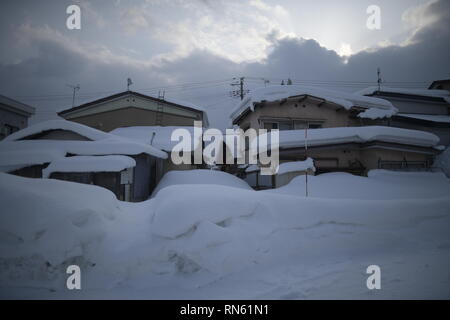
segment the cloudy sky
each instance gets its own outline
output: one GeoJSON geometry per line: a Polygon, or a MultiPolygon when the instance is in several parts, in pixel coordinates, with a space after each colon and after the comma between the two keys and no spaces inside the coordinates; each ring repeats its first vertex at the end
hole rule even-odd
{"type": "Polygon", "coordinates": [[[233,77],[245,76],[247,89],[264,86],[264,79],[278,85],[282,79],[290,78],[296,83],[350,91],[376,84],[376,68],[380,67],[385,85],[407,87],[426,87],[432,80],[450,78],[450,0],[327,0],[317,1],[295,0],[89,0],[82,1],[48,0],[1,0],[0,39],[3,47],[0,53],[0,93],[37,107],[38,113],[34,121],[54,117],[54,111],[70,107],[72,103],[71,85],[80,84],[81,88],[77,95],[77,104],[126,90],[126,78],[131,77],[134,83],[131,89],[146,94],[156,94],[164,88],[166,96],[192,102],[207,108],[213,125],[221,127],[226,126],[226,117],[238,100],[229,97],[233,77]],[[81,7],[81,30],[69,30],[66,26],[67,15],[66,8],[73,3],[81,7]],[[376,4],[381,10],[381,29],[372,31],[365,25],[369,15],[366,8],[376,4]]]}

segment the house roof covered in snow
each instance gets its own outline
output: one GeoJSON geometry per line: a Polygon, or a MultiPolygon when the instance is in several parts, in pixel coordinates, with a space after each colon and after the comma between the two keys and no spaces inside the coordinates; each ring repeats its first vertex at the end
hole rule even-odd
{"type": "MultiPolygon", "coordinates": [[[[377,126],[364,126],[360,127],[341,127],[331,128],[309,129],[307,132],[307,140],[305,137],[305,130],[291,130],[279,131],[279,149],[302,148],[305,146],[305,140],[308,147],[330,145],[349,143],[358,143],[375,142],[375,141],[407,145],[422,147],[436,147],[439,142],[439,137],[431,133],[417,130],[405,129],[393,127],[377,126]]],[[[257,139],[254,139],[251,144],[251,148],[257,148],[257,139]]],[[[266,148],[259,146],[258,152],[265,152],[266,148]]],[[[270,142],[268,147],[270,148],[270,142]]]]}
{"type": "Polygon", "coordinates": [[[192,151],[201,146],[202,137],[201,134],[194,140],[194,127],[190,126],[181,126],[183,127],[175,126],[134,126],[132,127],[123,127],[112,130],[110,133],[122,137],[142,143],[148,144],[165,151],[171,152],[174,146],[179,142],[178,140],[172,141],[172,135],[176,129],[184,129],[189,131],[192,139],[190,149],[192,151]]]}
{"type": "Polygon", "coordinates": [[[153,146],[94,129],[84,125],[64,120],[49,120],[31,126],[14,133],[0,142],[0,154],[4,155],[0,164],[5,166],[20,165],[24,165],[22,167],[29,165],[47,163],[53,161],[57,158],[62,158],[69,154],[81,156],[116,155],[135,155],[143,153],[163,159],[167,158],[167,153],[153,146]],[[54,130],[63,130],[72,132],[88,139],[86,140],[61,140],[45,139],[33,139],[37,134],[49,132],[54,130]]]}
{"type": "Polygon", "coordinates": [[[395,116],[398,117],[407,118],[409,119],[423,121],[437,123],[443,124],[450,125],[450,116],[446,115],[441,115],[421,114],[413,114],[403,113],[399,113],[395,116]]]}
{"type": "Polygon", "coordinates": [[[0,147],[0,172],[8,172],[20,169],[24,167],[35,165],[40,165],[45,163],[49,163],[55,160],[60,158],[65,157],[66,153],[64,150],[52,149],[53,148],[28,149],[27,148],[15,150],[3,150],[2,152],[0,147]]]}
{"type": "Polygon", "coordinates": [[[434,100],[439,102],[450,103],[450,91],[446,90],[426,89],[395,88],[388,87],[382,86],[380,91],[377,86],[372,86],[356,92],[354,93],[363,96],[373,96],[377,95],[382,96],[393,96],[402,97],[417,98],[429,100],[434,100]]]}
{"type": "Polygon", "coordinates": [[[136,161],[131,157],[119,155],[109,155],[107,156],[81,156],[65,157],[57,159],[51,162],[48,167],[42,170],[43,176],[44,178],[48,178],[53,172],[119,172],[128,168],[136,167],[136,161]]]}
{"type": "Polygon", "coordinates": [[[450,84],[450,79],[444,79],[440,80],[436,80],[432,82],[428,88],[429,89],[440,89],[445,85],[446,85],[450,84]]]}
{"type": "Polygon", "coordinates": [[[92,141],[105,139],[110,138],[109,134],[99,130],[75,122],[63,120],[49,120],[47,121],[41,122],[30,126],[20,130],[4,138],[3,141],[16,141],[21,140],[34,135],[45,132],[55,130],[64,130],[73,132],[86,138],[92,141]]]}
{"type": "Polygon", "coordinates": [[[383,117],[390,117],[399,111],[388,101],[383,99],[368,97],[361,95],[313,87],[294,85],[280,85],[278,86],[271,86],[255,89],[240,102],[231,113],[230,117],[235,122],[247,111],[254,111],[255,105],[264,101],[271,102],[294,97],[307,96],[318,98],[330,103],[333,103],[343,107],[348,110],[354,107],[358,107],[368,109],[359,116],[373,119],[383,117]]]}
{"type": "Polygon", "coordinates": [[[34,114],[35,112],[35,108],[31,106],[2,95],[0,95],[0,107],[5,108],[11,109],[26,116],[30,116],[34,114]]]}
{"type": "Polygon", "coordinates": [[[173,107],[180,108],[202,113],[204,122],[208,122],[207,118],[207,114],[204,108],[200,106],[188,102],[180,101],[173,99],[164,97],[164,98],[155,97],[150,95],[147,95],[133,91],[126,91],[105,97],[74,107],[61,111],[57,114],[65,118],[72,113],[99,105],[110,101],[129,96],[133,96],[148,100],[173,106],[173,107]]]}

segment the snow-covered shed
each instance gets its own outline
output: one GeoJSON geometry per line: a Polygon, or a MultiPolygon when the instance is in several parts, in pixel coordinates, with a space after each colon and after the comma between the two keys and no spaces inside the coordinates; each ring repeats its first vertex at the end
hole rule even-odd
{"type": "Polygon", "coordinates": [[[100,131],[78,123],[62,120],[48,120],[23,129],[5,138],[0,144],[0,170],[9,173],[26,177],[39,178],[54,178],[102,186],[114,192],[119,199],[129,201],[141,201],[147,199],[155,187],[162,175],[162,161],[167,158],[167,153],[153,146],[100,131]]]}

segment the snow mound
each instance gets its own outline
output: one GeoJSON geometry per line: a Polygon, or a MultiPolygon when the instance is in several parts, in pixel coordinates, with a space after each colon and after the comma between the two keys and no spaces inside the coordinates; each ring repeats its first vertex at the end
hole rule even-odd
{"type": "Polygon", "coordinates": [[[242,188],[234,188],[217,185],[175,185],[165,188],[159,192],[156,200],[155,213],[152,228],[154,234],[169,238],[175,238],[184,234],[202,222],[206,221],[218,224],[237,216],[248,216],[254,213],[256,204],[246,197],[246,193],[251,193],[255,191],[243,191],[242,188]],[[188,187],[189,192],[186,191],[188,187]]]}
{"type": "Polygon", "coordinates": [[[230,174],[221,171],[213,170],[201,169],[196,170],[176,170],[167,172],[163,177],[153,192],[151,197],[153,197],[161,190],[169,186],[175,185],[188,184],[206,184],[219,185],[231,187],[248,190],[252,190],[252,188],[244,181],[230,174]]]}
{"type": "Polygon", "coordinates": [[[283,163],[278,166],[277,174],[281,175],[282,174],[299,171],[305,171],[309,169],[315,171],[314,162],[312,158],[308,158],[304,161],[299,161],[287,162],[283,163]]]}
{"type": "MultiPolygon", "coordinates": [[[[354,199],[377,200],[410,199],[418,199],[446,197],[450,194],[450,180],[443,173],[435,172],[399,172],[384,170],[370,170],[367,177],[358,176],[347,173],[329,173],[308,177],[308,190],[309,196],[315,198],[354,199]]],[[[305,194],[305,179],[302,177],[296,177],[289,184],[276,189],[265,191],[263,192],[294,195],[303,197],[305,194]]]]}
{"type": "Polygon", "coordinates": [[[214,299],[350,298],[448,298],[450,204],[448,179],[439,174],[373,171],[368,178],[336,173],[310,177],[310,198],[300,197],[303,179],[295,179],[285,187],[269,191],[256,191],[215,184],[181,184],[164,187],[153,199],[139,203],[124,203],[117,201],[109,191],[92,186],[53,180],[27,179],[0,173],[0,197],[3,207],[0,218],[0,298],[22,297],[41,298],[81,298],[214,299]],[[65,268],[56,271],[46,266],[44,262],[57,263],[71,262],[78,257],[83,257],[73,262],[88,261],[90,266],[82,265],[82,290],[67,290],[65,268]],[[383,289],[375,295],[365,289],[367,266],[375,263],[382,266],[386,279],[383,289]],[[64,281],[55,284],[51,277],[57,275],[64,281]],[[28,257],[43,257],[35,262],[28,257]]]}
{"type": "Polygon", "coordinates": [[[30,257],[37,254],[52,265],[56,265],[76,256],[81,256],[95,260],[91,249],[103,238],[105,221],[113,219],[119,213],[118,203],[113,193],[103,188],[94,186],[55,180],[21,178],[0,172],[0,201],[3,207],[0,217],[0,244],[1,258],[7,258],[30,257]]]}

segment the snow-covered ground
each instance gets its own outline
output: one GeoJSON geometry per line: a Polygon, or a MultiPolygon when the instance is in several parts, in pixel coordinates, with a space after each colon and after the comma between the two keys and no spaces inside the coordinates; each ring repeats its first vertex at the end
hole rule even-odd
{"type": "Polygon", "coordinates": [[[27,179],[0,173],[0,198],[2,205],[0,221],[0,298],[122,298],[175,299],[279,299],[350,298],[374,299],[383,298],[450,298],[450,180],[440,173],[401,173],[375,171],[367,178],[338,173],[309,177],[309,198],[304,197],[304,176],[297,177],[288,185],[277,190],[257,191],[231,186],[220,177],[206,184],[170,184],[160,190],[154,198],[140,203],[126,203],[116,200],[113,194],[99,187],[47,179],[27,179]],[[82,273],[82,290],[67,291],[65,268],[70,264],[80,265],[82,273]],[[381,290],[368,290],[366,268],[375,264],[381,267],[381,290]]]}

